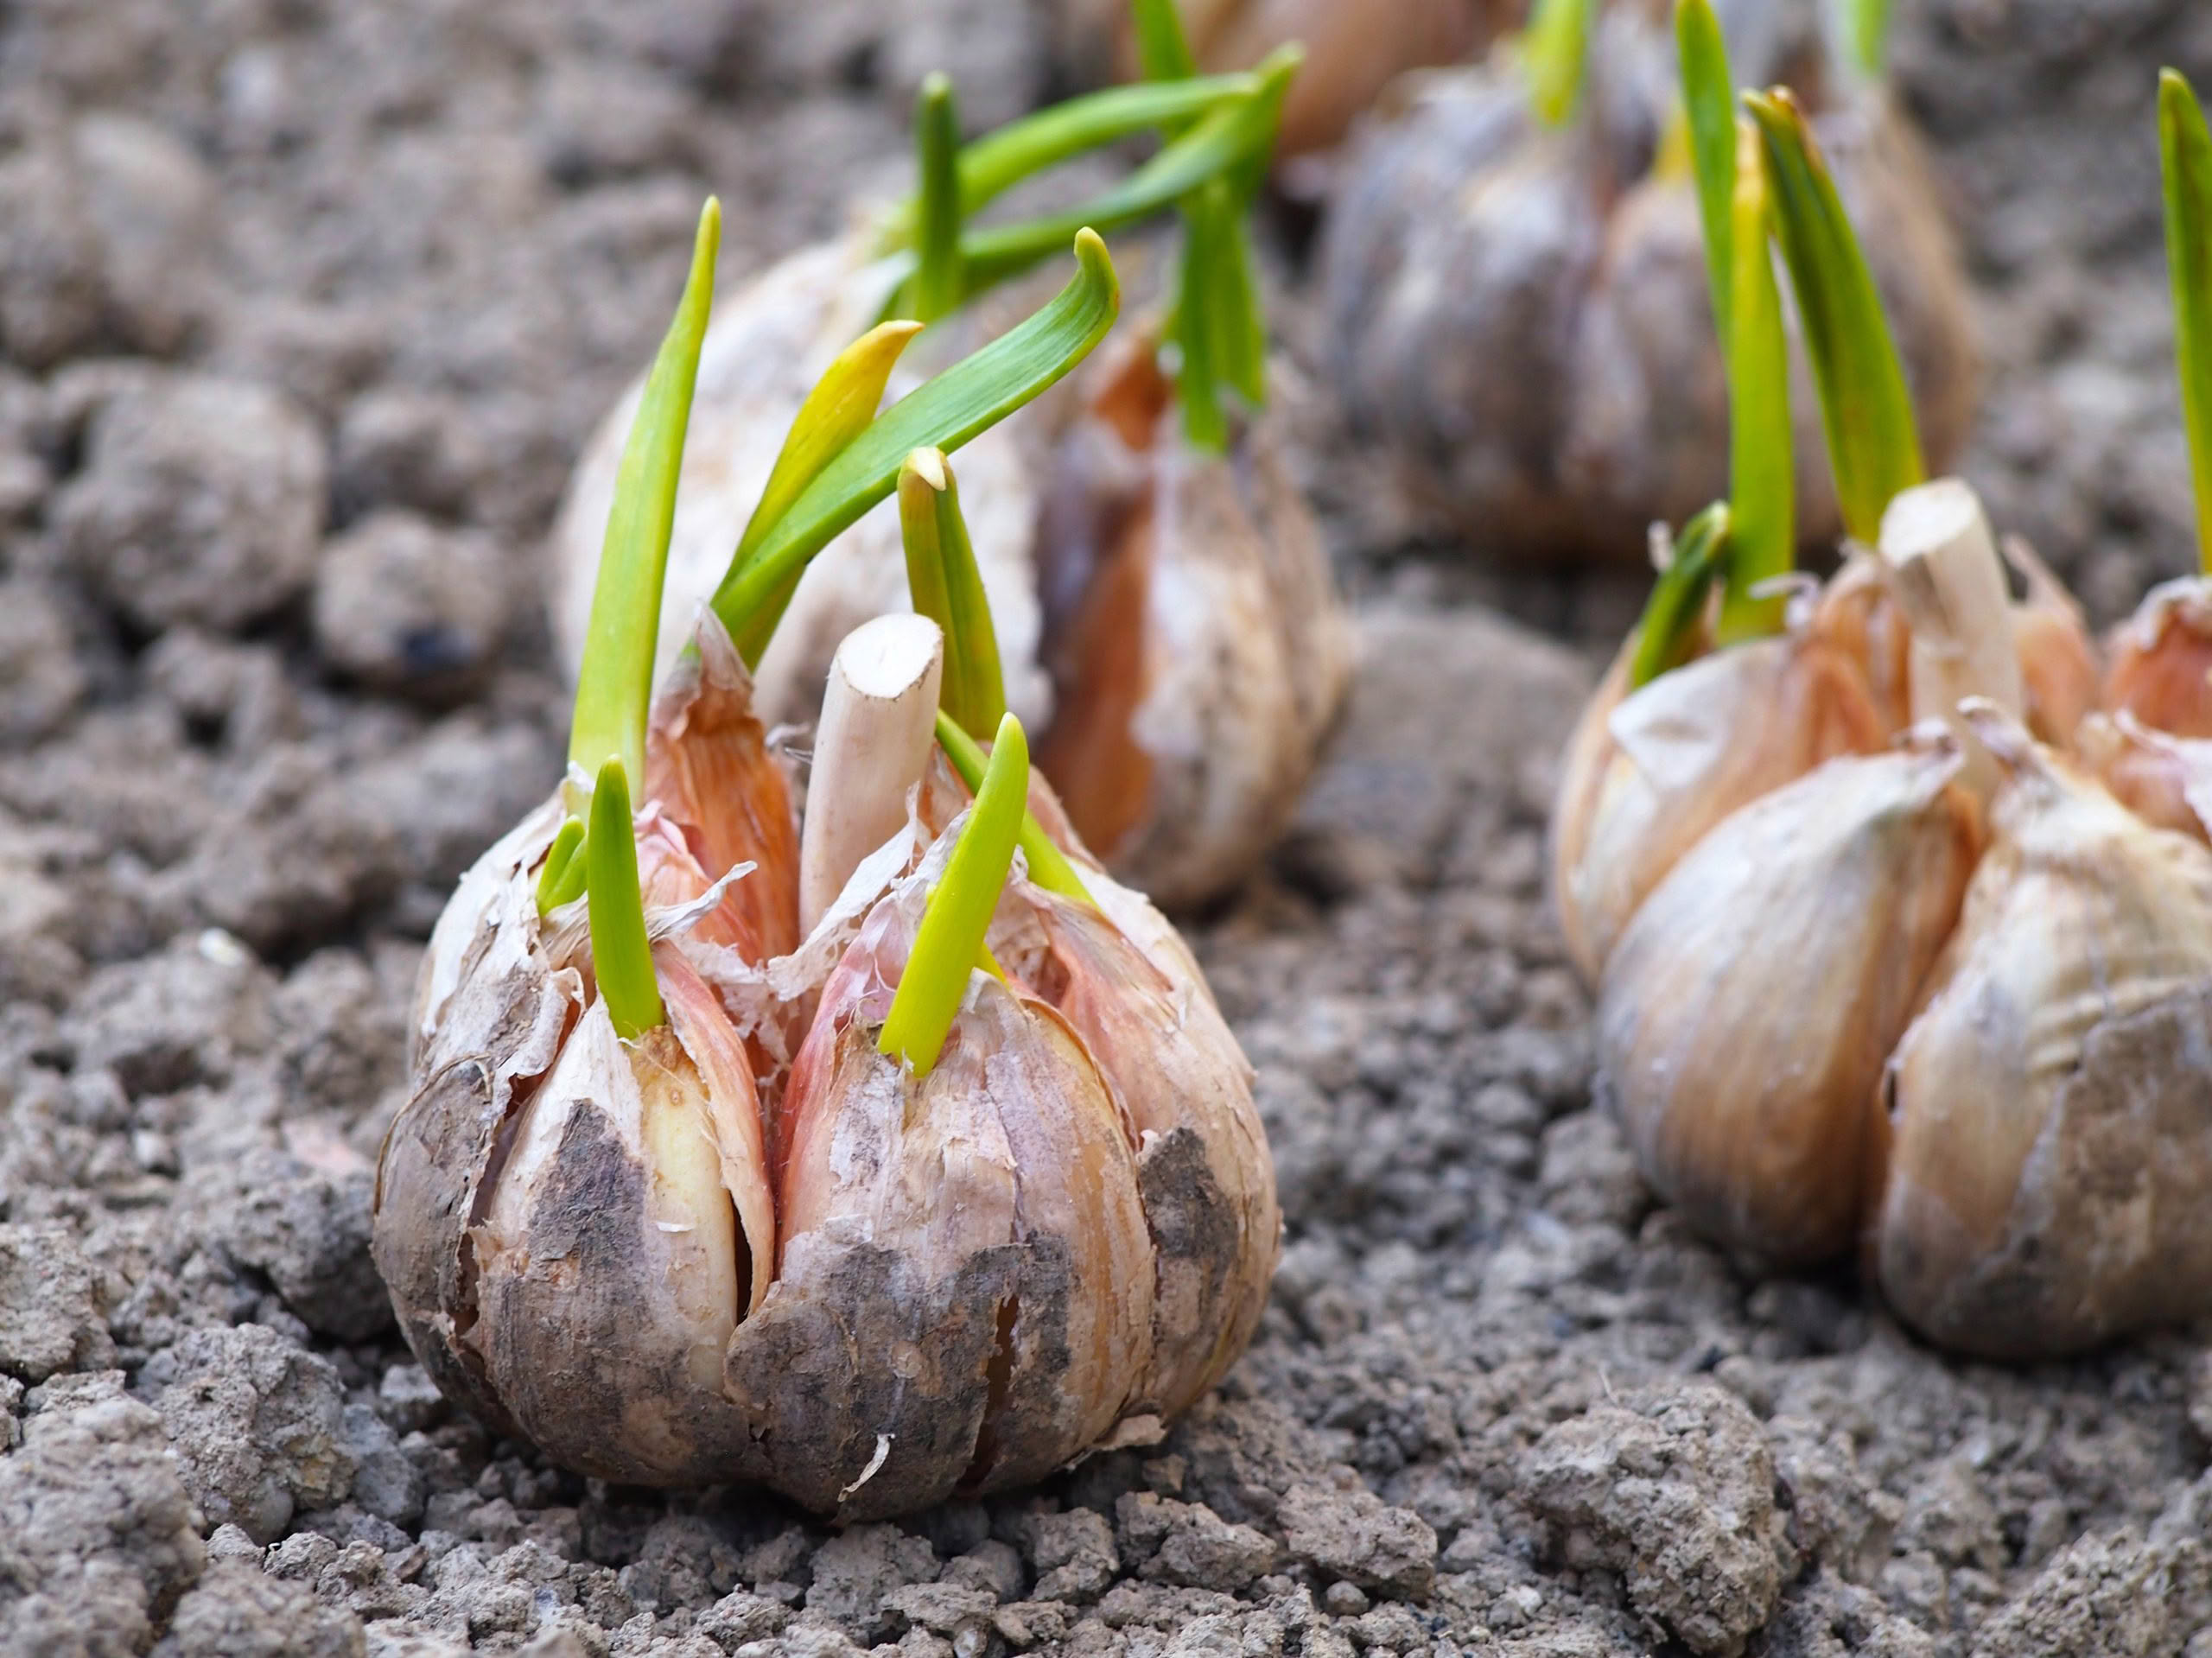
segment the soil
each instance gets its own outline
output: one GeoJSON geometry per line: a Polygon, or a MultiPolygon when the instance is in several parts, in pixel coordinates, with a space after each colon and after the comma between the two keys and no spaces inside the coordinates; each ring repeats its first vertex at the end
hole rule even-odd
{"type": "MultiPolygon", "coordinates": [[[[1654,1202],[1589,1093],[1588,1012],[1542,901],[1540,842],[1559,746],[1635,583],[1490,566],[1398,511],[1312,376],[1292,409],[1364,636],[1353,713],[1289,842],[1195,938],[1258,1071],[1289,1228],[1274,1303],[1250,1356],[1161,1446],[1101,1456],[1028,1493],[836,1533],[744,1490],[666,1495],[582,1481],[448,1408],[400,1344],[366,1253],[371,1164],[403,1089],[401,1022],[421,943],[460,869],[553,783],[564,712],[543,636],[534,562],[572,455],[662,326],[704,188],[728,202],[731,277],[841,225],[849,192],[896,188],[908,98],[924,69],[951,63],[976,125],[1033,105],[1056,85],[1045,16],[1021,0],[665,0],[618,8],[572,0],[20,0],[0,14],[0,1655],[626,1655],[1357,1654],[2212,1654],[2212,1349],[2203,1331],[2162,1335],[2061,1367],[1959,1365],[1907,1337],[1853,1276],[1747,1279],[1654,1202]]],[[[1925,0],[1900,7],[1900,81],[1951,192],[1979,291],[1991,387],[1967,473],[2108,619],[2191,558],[2190,502],[2171,371],[2151,107],[2158,63],[2212,79],[2212,11],[2186,0],[1925,0]]],[[[1293,346],[1309,346],[1294,214],[1268,256],[1293,346]]]]}

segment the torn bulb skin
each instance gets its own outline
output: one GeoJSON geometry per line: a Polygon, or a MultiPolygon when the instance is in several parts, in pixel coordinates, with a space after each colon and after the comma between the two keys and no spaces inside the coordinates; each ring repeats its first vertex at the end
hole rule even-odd
{"type": "Polygon", "coordinates": [[[2189,575],[2160,584],[2147,594],[2133,615],[2113,631],[2107,644],[2110,664],[2105,681],[2104,707],[2115,713],[2125,711],[2149,727],[2186,739],[2212,739],[2212,578],[2189,575]]]}
{"type": "MultiPolygon", "coordinates": [[[[1669,6],[1636,3],[1605,6],[1595,23],[1579,112],[1563,127],[1542,125],[1513,54],[1495,52],[1488,64],[1427,77],[1395,97],[1352,143],[1341,166],[1319,257],[1335,372],[1357,426],[1389,448],[1413,495],[1485,549],[1535,558],[1619,560],[1640,549],[1646,524],[1681,522],[1727,489],[1728,423],[1725,369],[1714,331],[1693,181],[1661,154],[1675,105],[1669,6]]],[[[1964,443],[1974,403],[1976,373],[1964,278],[1917,143],[1885,95],[1829,60],[1821,4],[1745,0],[1719,5],[1738,84],[1789,83],[1805,102],[1880,289],[1916,398],[1928,461],[1939,471],[1964,443]]],[[[1808,380],[1793,400],[1798,536],[1804,545],[1831,545],[1841,525],[1808,380]]]]}
{"type": "Polygon", "coordinates": [[[1288,473],[1276,423],[1264,410],[1241,422],[1224,454],[1210,454],[1190,444],[1153,335],[1140,327],[1110,345],[1084,378],[1083,403],[1059,437],[1038,548],[1045,621],[1042,658],[1053,677],[1056,714],[1038,749],[1077,835],[1111,867],[1171,909],[1198,905],[1243,879],[1286,827],[1348,693],[1353,639],[1316,522],[1288,473]]]}
{"type": "Polygon", "coordinates": [[[645,773],[666,783],[634,815],[664,1025],[625,1041],[596,994],[579,901],[539,919],[534,887],[562,812],[551,801],[470,871],[426,958],[411,1099],[390,1132],[379,1171],[375,1249],[410,1343],[448,1393],[581,1472],[641,1484],[760,1483],[841,1520],[880,1517],[1035,1479],[1100,1445],[1147,1440],[1216,1383],[1251,1337],[1281,1245],[1273,1174],[1243,1057],[1172,926],[1090,863],[1039,778],[1030,787],[1096,899],[1077,904],[1012,876],[997,900],[989,937],[1008,977],[973,971],[937,1064],[924,1075],[878,1049],[928,897],[966,823],[962,787],[939,761],[910,759],[893,792],[911,801],[909,819],[865,858],[810,936],[778,955],[763,940],[798,937],[799,840],[779,755],[751,715],[744,670],[713,621],[653,710],[645,773]]]}

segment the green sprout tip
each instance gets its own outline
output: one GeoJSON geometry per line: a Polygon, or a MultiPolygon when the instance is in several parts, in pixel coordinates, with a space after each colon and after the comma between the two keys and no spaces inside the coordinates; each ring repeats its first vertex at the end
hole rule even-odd
{"type": "Polygon", "coordinates": [[[1730,327],[1724,337],[1730,397],[1729,564],[1715,637],[1725,645],[1781,632],[1787,601],[1772,586],[1796,562],[1795,482],[1787,343],[1768,238],[1769,197],[1759,136],[1750,119],[1741,120],[1732,204],[1730,327]]]}
{"type": "Polygon", "coordinates": [[[1638,689],[1686,659],[1694,645],[1713,582],[1726,576],[1730,542],[1729,511],[1726,505],[1715,502],[1689,520],[1675,543],[1672,560],[1660,575],[1640,620],[1630,673],[1630,689],[1638,689]]]}
{"type": "Polygon", "coordinates": [[[1788,267],[1817,389],[1826,441],[1846,529],[1853,537],[1870,544],[1878,539],[1882,514],[1896,494],[1924,480],[1924,471],[1913,408],[1902,366],[1870,269],[1802,108],[1785,87],[1746,95],[1744,99],[1761,132],[1773,225],[1788,267]]]}
{"type": "Polygon", "coordinates": [[[1556,129],[1569,123],[1583,98],[1597,0],[1535,0],[1529,23],[1520,40],[1520,54],[1533,110],[1544,125],[1556,129]]]}
{"type": "Polygon", "coordinates": [[[542,866],[537,893],[537,905],[541,917],[581,895],[584,891],[586,874],[584,861],[578,856],[586,835],[582,820],[571,816],[563,823],[542,866]]]}
{"type": "Polygon", "coordinates": [[[2212,575],[2212,133],[2188,80],[2170,67],[2161,72],[2158,105],[2167,251],[2175,312],[2176,351],[2197,518],[2201,571],[2212,575]]]}
{"type": "Polygon", "coordinates": [[[1001,721],[981,786],[941,877],[931,893],[879,1040],[879,1051],[900,1061],[918,1078],[929,1075],[943,1050],[973,973],[985,958],[985,936],[1011,867],[1027,799],[1029,762],[1026,739],[1019,721],[1009,714],[1001,721]]]}
{"type": "Polygon", "coordinates": [[[618,1036],[627,1041],[663,1023],[664,1014],[656,981],[639,883],[627,781],[622,759],[610,756],[601,767],[590,803],[590,827],[585,850],[589,927],[594,977],[618,1036]]]}
{"type": "MultiPolygon", "coordinates": [[[[690,272],[677,312],[650,372],[619,466],[579,675],[569,753],[572,771],[588,778],[609,756],[620,758],[627,772],[641,778],[664,578],[698,360],[711,302],[721,216],[717,200],[709,198],[700,217],[690,272]]],[[[581,810],[571,784],[570,810],[581,810]]]]}
{"type": "Polygon", "coordinates": [[[1002,668],[991,612],[959,501],[957,480],[942,450],[931,448],[914,450],[901,469],[896,490],[912,608],[937,622],[945,638],[939,706],[965,729],[995,730],[1006,712],[1002,668]]]}
{"type": "Polygon", "coordinates": [[[909,285],[906,314],[925,323],[935,321],[957,308],[963,297],[964,270],[960,240],[963,217],[958,162],[959,144],[958,118],[952,83],[940,72],[926,75],[917,95],[914,125],[918,175],[918,263],[909,285]]]}

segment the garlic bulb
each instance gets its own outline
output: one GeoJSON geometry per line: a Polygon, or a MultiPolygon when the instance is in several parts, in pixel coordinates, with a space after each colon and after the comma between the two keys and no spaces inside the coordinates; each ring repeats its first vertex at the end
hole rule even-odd
{"type": "Polygon", "coordinates": [[[1704,1231],[1744,1257],[1771,1267],[1811,1263],[1844,1251],[1855,1234],[1869,1172],[1870,1111],[1882,1067],[1954,923],[1979,846],[1978,809],[1953,782],[1962,761],[1958,745],[1937,729],[1905,751],[1832,760],[1727,816],[1688,850],[1636,912],[1605,965],[1595,1020],[1601,1084],[1648,1180],[1704,1231]]]}
{"type": "Polygon", "coordinates": [[[2134,614],[2116,630],[2108,642],[2110,662],[2105,682],[2105,706],[2111,710],[2125,710],[2148,727],[2191,739],[2212,738],[2212,578],[2191,575],[2162,583],[2147,594],[2134,614]]]}
{"type": "Polygon", "coordinates": [[[1206,454],[1188,444],[1153,340],[1140,329],[1112,348],[1088,377],[1084,407],[1068,425],[1056,458],[1039,548],[1046,607],[1045,656],[1060,694],[1056,716],[1038,752],[1078,835],[1107,862],[1172,908],[1197,904],[1239,880],[1285,829],[1349,690],[1352,630],[1334,587],[1319,529],[1285,467],[1277,426],[1264,413],[1245,425],[1224,455],[1206,454]]]}
{"type": "MultiPolygon", "coordinates": [[[[1726,491],[1727,409],[1692,181],[1656,163],[1675,93],[1665,8],[1613,6],[1597,20],[1580,115],[1566,128],[1541,127],[1517,68],[1509,59],[1427,78],[1356,141],[1340,170],[1320,251],[1321,291],[1336,372],[1355,424],[1389,446],[1411,491],[1485,549],[1548,556],[1624,557],[1640,547],[1645,524],[1681,521],[1726,491]]],[[[1964,283],[1919,148],[1887,99],[1828,62],[1819,5],[1722,4],[1738,83],[1759,85],[1789,72],[1815,105],[1815,126],[1876,277],[1916,397],[1928,461],[1939,470],[1963,443],[1974,405],[1975,372],[1964,283]]],[[[1830,543],[1840,525],[1807,375],[1795,403],[1798,531],[1805,543],[1830,543]]]]}
{"type": "MultiPolygon", "coordinates": [[[[997,897],[988,937],[1008,977],[971,971],[938,1062],[925,1072],[879,1051],[879,1032],[969,815],[942,761],[877,746],[890,759],[816,771],[810,815],[905,766],[908,814],[880,847],[844,844],[855,867],[823,875],[838,894],[804,939],[798,932],[804,829],[734,650],[710,617],[653,710],[634,835],[664,1024],[624,1040],[598,994],[581,899],[540,917],[536,881],[563,815],[557,798],[528,818],[466,876],[424,958],[410,1061],[416,1091],[391,1128],[379,1165],[373,1247],[410,1342],[443,1390],[580,1472],[645,1484],[760,1482],[822,1513],[866,1519],[1036,1478],[1097,1445],[1147,1439],[1215,1384],[1251,1338],[1281,1245],[1273,1176],[1245,1063],[1180,940],[1149,904],[1091,867],[1040,779],[1032,785],[1039,817],[1078,861],[1094,901],[1077,904],[1013,875],[997,897]]],[[[868,719],[833,707],[824,730],[873,730],[868,719]]]]}
{"type": "Polygon", "coordinates": [[[2202,1199],[2212,1174],[2212,1098],[2204,1088],[2205,1055],[2212,1051],[2212,849],[2142,822],[2012,723],[1985,709],[1968,715],[2008,774],[1991,808],[1992,840],[1922,1010],[1904,1034],[1885,1077],[1888,1173],[1868,1250],[1885,1294],[1907,1321],[1947,1347],[1997,1357],[2053,1356],[2155,1323],[2193,1318],[2212,1308],[2212,1222],[2202,1199]]]}

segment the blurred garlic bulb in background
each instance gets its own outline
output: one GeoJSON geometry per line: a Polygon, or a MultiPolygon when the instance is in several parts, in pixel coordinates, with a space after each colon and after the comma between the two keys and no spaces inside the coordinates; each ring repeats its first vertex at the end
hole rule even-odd
{"type": "MultiPolygon", "coordinates": [[[[1390,449],[1411,492],[1483,550],[1549,557],[1633,557],[1650,521],[1680,522],[1727,491],[1728,423],[1724,370],[1707,294],[1695,191],[1668,133],[1675,87],[1666,6],[1616,4],[1596,19],[1579,98],[1564,124],[1551,125],[1533,109],[1524,50],[1408,86],[1347,149],[1324,228],[1319,267],[1332,363],[1356,427],[1390,449]]],[[[1974,407],[1976,378],[1964,279],[1918,144],[1884,92],[1829,57],[1820,5],[1745,0],[1719,5],[1740,85],[1785,80],[1799,90],[1864,244],[1915,391],[1928,465],[1940,472],[1963,443],[1974,407]]],[[[1798,535],[1808,544],[1830,543],[1840,525],[1833,484],[1820,457],[1818,415],[1802,379],[1795,403],[1798,535]]]]}
{"type": "Polygon", "coordinates": [[[2150,1324],[2198,1316],[2212,1300],[2212,1217],[2202,1199],[2212,1177],[2212,1092],[2206,1088],[2206,1056],[2212,1051],[2212,849],[2143,822],[1993,710],[1967,716],[2008,774],[1991,806],[1991,844],[1967,891],[1962,918],[1884,1079],[1888,1173],[1868,1250],[1885,1294],[1909,1323],[1943,1345],[1995,1357],[2040,1357],[2068,1353],[2150,1324]]]}
{"type": "Polygon", "coordinates": [[[1978,848],[1978,809],[1953,782],[1961,761],[1955,742],[1934,735],[1898,753],[1835,759],[1726,817],[1683,855],[1630,920],[1605,966],[1595,1020],[1602,1083],[1647,1178],[1708,1236],[1766,1267],[1815,1263],[1849,1247],[1865,1201],[1872,1102],[1883,1066],[1953,925],[1978,848]]]}

